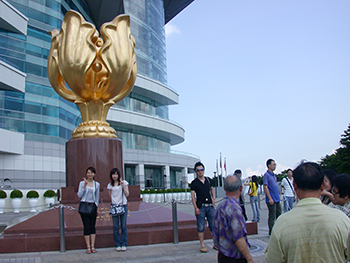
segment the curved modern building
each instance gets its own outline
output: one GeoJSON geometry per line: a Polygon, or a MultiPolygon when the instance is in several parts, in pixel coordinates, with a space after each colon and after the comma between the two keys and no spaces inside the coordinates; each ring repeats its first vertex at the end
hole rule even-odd
{"type": "Polygon", "coordinates": [[[48,32],[54,29],[60,29],[64,15],[70,9],[80,12],[86,20],[92,23],[99,29],[102,24],[110,21],[119,14],[128,14],[131,18],[131,32],[136,40],[135,52],[137,57],[138,74],[135,85],[129,96],[111,108],[106,119],[116,131],[119,138],[123,140],[124,173],[128,182],[132,185],[139,185],[142,189],[148,187],[160,187],[164,184],[167,188],[186,187],[187,174],[193,172],[192,167],[199,158],[191,154],[172,152],[171,146],[184,142],[184,128],[169,118],[169,106],[178,104],[179,94],[167,85],[165,34],[164,25],[194,0],[37,0],[0,0],[0,175],[0,180],[7,178],[12,181],[12,187],[25,189],[32,188],[59,188],[65,186],[65,144],[71,137],[71,133],[81,120],[78,108],[58,96],[50,85],[47,76],[47,60],[51,44],[51,38],[48,32]]]}

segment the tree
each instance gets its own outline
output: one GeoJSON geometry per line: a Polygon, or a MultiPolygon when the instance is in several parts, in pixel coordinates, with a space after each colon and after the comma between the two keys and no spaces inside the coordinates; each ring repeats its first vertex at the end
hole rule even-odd
{"type": "Polygon", "coordinates": [[[283,170],[285,171],[281,171],[281,173],[277,174],[275,174],[278,182],[281,181],[282,181],[283,178],[287,177],[287,170],[283,170]]]}
{"type": "Polygon", "coordinates": [[[350,174],[350,123],[348,127],[341,136],[340,142],[341,146],[341,147],[335,150],[334,153],[321,158],[320,164],[323,169],[331,169],[335,171],[339,174],[343,173],[347,173],[350,174]]]}

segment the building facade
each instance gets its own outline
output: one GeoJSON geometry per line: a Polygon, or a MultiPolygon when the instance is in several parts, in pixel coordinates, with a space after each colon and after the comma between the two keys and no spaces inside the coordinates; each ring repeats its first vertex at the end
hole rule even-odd
{"type": "Polygon", "coordinates": [[[54,29],[60,29],[64,15],[70,9],[76,10],[99,29],[102,24],[110,21],[119,14],[125,13],[131,17],[131,32],[136,40],[135,52],[137,57],[138,74],[135,85],[129,96],[112,107],[108,113],[107,120],[116,131],[118,136],[123,142],[124,173],[127,181],[133,185],[140,185],[141,189],[149,187],[161,188],[164,184],[165,188],[187,187],[187,173],[193,172],[193,164],[200,159],[192,154],[172,152],[171,147],[184,141],[184,128],[169,119],[169,106],[178,104],[179,94],[167,85],[165,38],[164,24],[193,1],[175,0],[98,0],[0,0],[0,137],[0,180],[7,178],[12,181],[12,188],[35,189],[59,188],[65,186],[65,144],[71,137],[71,132],[81,122],[80,113],[76,105],[68,102],[58,96],[50,85],[47,76],[47,60],[51,44],[51,37],[48,32],[54,29]]]}

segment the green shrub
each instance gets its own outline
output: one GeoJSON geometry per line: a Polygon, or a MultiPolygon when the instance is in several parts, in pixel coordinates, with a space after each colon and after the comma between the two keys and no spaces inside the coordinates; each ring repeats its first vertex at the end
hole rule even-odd
{"type": "Polygon", "coordinates": [[[4,199],[7,198],[7,193],[5,191],[1,190],[0,191],[0,199],[4,199]]]}
{"type": "Polygon", "coordinates": [[[28,190],[26,197],[29,198],[38,198],[39,197],[39,193],[38,192],[34,190],[30,190],[29,192],[28,190]]]}
{"type": "Polygon", "coordinates": [[[56,192],[52,190],[46,190],[43,195],[45,197],[53,197],[57,196],[56,192]]]}
{"type": "Polygon", "coordinates": [[[153,189],[149,189],[150,193],[151,194],[155,194],[156,192],[156,190],[152,188],[153,189]]]}
{"type": "Polygon", "coordinates": [[[150,192],[150,190],[148,189],[146,189],[142,192],[145,194],[149,194],[150,192]]]}
{"type": "Polygon", "coordinates": [[[23,197],[23,193],[19,190],[15,190],[17,189],[13,190],[10,194],[10,198],[21,198],[23,197]]]}

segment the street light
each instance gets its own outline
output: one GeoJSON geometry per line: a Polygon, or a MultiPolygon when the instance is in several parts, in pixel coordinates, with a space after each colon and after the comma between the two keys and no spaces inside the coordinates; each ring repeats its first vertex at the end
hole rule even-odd
{"type": "Polygon", "coordinates": [[[163,178],[163,193],[164,203],[165,201],[165,181],[164,183],[166,176],[164,173],[163,178]]]}

